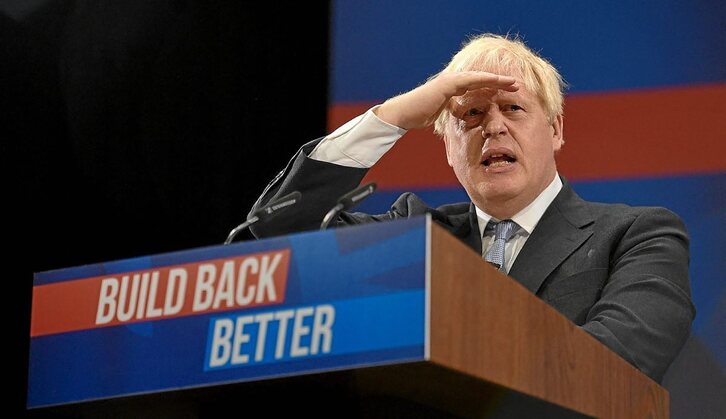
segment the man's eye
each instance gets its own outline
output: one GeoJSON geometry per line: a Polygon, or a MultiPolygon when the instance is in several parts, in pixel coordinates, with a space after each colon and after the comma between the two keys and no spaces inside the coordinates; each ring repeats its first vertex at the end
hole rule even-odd
{"type": "Polygon", "coordinates": [[[464,116],[475,116],[481,114],[481,111],[475,108],[472,108],[465,112],[464,116]]]}
{"type": "Polygon", "coordinates": [[[513,111],[520,111],[525,109],[520,106],[515,104],[510,104],[505,107],[506,110],[513,111]]]}

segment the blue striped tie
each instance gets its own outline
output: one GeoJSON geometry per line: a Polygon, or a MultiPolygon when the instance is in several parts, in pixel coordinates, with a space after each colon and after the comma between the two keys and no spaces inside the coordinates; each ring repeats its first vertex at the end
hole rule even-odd
{"type": "Polygon", "coordinates": [[[495,229],[495,236],[494,241],[485,256],[485,260],[492,264],[501,271],[505,273],[505,262],[504,258],[505,254],[505,244],[512,237],[516,223],[511,220],[502,220],[504,221],[496,222],[490,221],[486,229],[495,229]]]}

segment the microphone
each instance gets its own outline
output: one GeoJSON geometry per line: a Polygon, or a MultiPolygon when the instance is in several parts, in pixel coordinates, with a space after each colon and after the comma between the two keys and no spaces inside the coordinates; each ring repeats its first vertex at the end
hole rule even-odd
{"type": "Polygon", "coordinates": [[[369,183],[359,187],[347,193],[340,198],[339,198],[338,202],[325,216],[321,225],[321,230],[325,230],[336,216],[342,211],[349,209],[356,205],[368,197],[376,190],[376,183],[369,183]]]}
{"type": "Polygon", "coordinates": [[[260,221],[266,221],[272,218],[279,213],[296,204],[301,200],[301,194],[298,190],[270,202],[266,205],[258,209],[248,217],[246,221],[233,229],[229,234],[224,243],[226,245],[230,244],[236,235],[241,231],[247,228],[253,224],[260,221]]]}

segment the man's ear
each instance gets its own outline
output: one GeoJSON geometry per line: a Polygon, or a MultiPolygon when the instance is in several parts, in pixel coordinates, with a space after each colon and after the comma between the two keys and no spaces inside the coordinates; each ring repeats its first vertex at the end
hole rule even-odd
{"type": "Polygon", "coordinates": [[[448,134],[444,133],[442,137],[445,147],[447,159],[447,161],[450,167],[453,167],[452,162],[451,155],[452,145],[450,144],[450,140],[448,134]]]}
{"type": "Polygon", "coordinates": [[[552,139],[553,143],[553,149],[555,152],[559,152],[564,144],[563,126],[564,118],[562,114],[558,114],[553,120],[551,127],[552,127],[553,131],[552,139]]]}

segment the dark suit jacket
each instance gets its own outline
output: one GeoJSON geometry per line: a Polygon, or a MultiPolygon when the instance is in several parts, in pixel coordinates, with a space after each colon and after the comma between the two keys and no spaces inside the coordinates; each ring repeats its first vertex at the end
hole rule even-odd
{"type": "MultiPolygon", "coordinates": [[[[658,382],[687,339],[695,312],[690,296],[688,238],[684,225],[676,215],[663,208],[594,203],[583,201],[563,179],[564,186],[547,210],[519,253],[509,275],[650,377],[658,382]]],[[[324,213],[334,206],[338,197],[357,186],[367,170],[340,166],[307,158],[319,140],[304,145],[287,166],[268,186],[256,204],[255,209],[272,199],[297,190],[302,193],[302,202],[294,210],[252,229],[257,238],[319,228],[324,213]]],[[[413,193],[404,193],[386,214],[342,213],[336,221],[338,226],[404,218],[427,213],[481,255],[481,240],[473,203],[462,203],[430,208],[413,193]]]]}

